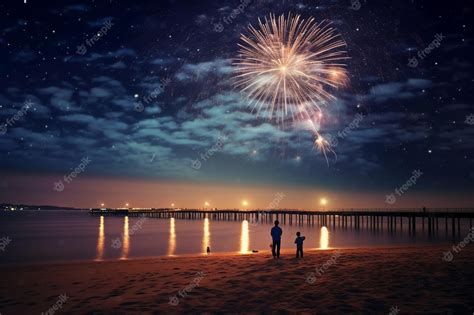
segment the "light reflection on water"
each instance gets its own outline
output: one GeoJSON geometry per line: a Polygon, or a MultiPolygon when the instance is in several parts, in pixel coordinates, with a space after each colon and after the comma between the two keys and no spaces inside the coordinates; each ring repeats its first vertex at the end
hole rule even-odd
{"type": "Polygon", "coordinates": [[[99,227],[99,232],[97,246],[97,255],[96,259],[97,261],[101,261],[103,259],[104,253],[104,244],[105,240],[104,225],[104,216],[100,216],[99,227]]]}
{"type": "Polygon", "coordinates": [[[209,247],[210,249],[211,245],[211,241],[210,224],[209,219],[206,217],[203,222],[204,230],[203,229],[202,247],[202,251],[203,253],[207,253],[207,248],[209,247]]]}
{"type": "Polygon", "coordinates": [[[129,220],[128,216],[125,216],[124,218],[123,231],[122,250],[120,259],[123,260],[124,260],[128,259],[130,247],[130,243],[129,226],[129,220]]]}
{"type": "Polygon", "coordinates": [[[319,249],[328,249],[329,247],[329,232],[326,226],[322,226],[320,232],[320,244],[319,249]]]}
{"type": "Polygon", "coordinates": [[[168,251],[167,255],[169,256],[173,256],[175,255],[176,245],[176,237],[175,224],[175,220],[174,218],[170,218],[169,221],[169,234],[168,251]]]}
{"type": "Polygon", "coordinates": [[[240,253],[243,254],[249,253],[249,225],[247,220],[243,220],[241,224],[241,228],[240,245],[240,253]]]}

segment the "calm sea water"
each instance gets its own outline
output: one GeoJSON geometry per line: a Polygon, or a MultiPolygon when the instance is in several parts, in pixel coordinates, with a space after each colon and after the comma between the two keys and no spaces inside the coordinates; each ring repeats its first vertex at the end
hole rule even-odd
{"type": "MultiPolygon", "coordinates": [[[[233,252],[248,254],[253,250],[268,250],[271,242],[270,233],[271,223],[254,223],[246,221],[217,221],[210,219],[191,220],[171,219],[148,219],[132,217],[112,217],[90,216],[87,212],[55,211],[25,211],[23,212],[0,212],[0,236],[4,243],[4,251],[0,251],[0,263],[30,263],[87,260],[113,260],[160,256],[170,256],[186,254],[205,254],[208,245],[212,252],[233,252]],[[5,247],[5,238],[11,240],[5,247]]],[[[450,230],[447,234],[444,229],[444,222],[442,219],[438,232],[430,235],[419,226],[415,235],[408,232],[408,225],[405,221],[402,231],[399,224],[396,231],[389,231],[385,228],[376,231],[363,227],[358,230],[351,228],[298,225],[281,225],[283,230],[282,249],[294,249],[295,234],[299,230],[306,238],[304,245],[306,249],[318,249],[360,247],[450,243],[464,237],[468,232],[468,227],[463,225],[462,231],[454,239],[450,230]]]]}

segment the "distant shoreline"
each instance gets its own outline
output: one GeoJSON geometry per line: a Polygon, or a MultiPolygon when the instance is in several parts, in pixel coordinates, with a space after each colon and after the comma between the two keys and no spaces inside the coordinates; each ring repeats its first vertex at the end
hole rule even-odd
{"type": "Polygon", "coordinates": [[[34,205],[12,204],[0,204],[0,212],[5,212],[26,211],[45,211],[49,210],[60,211],[72,211],[76,210],[78,211],[91,210],[88,208],[86,209],[70,207],[63,207],[48,205],[34,205]]]}

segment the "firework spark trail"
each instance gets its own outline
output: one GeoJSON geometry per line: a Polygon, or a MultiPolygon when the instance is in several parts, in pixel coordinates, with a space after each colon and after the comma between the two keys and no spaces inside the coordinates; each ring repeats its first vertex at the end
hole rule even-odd
{"type": "Polygon", "coordinates": [[[307,119],[321,112],[321,106],[336,98],[330,92],[330,88],[338,88],[345,85],[348,81],[348,77],[344,62],[348,58],[345,49],[346,44],[335,30],[325,21],[317,24],[313,18],[304,21],[299,15],[293,16],[289,13],[286,19],[283,14],[277,18],[272,14],[262,22],[259,18],[259,28],[249,27],[250,37],[242,35],[240,45],[239,56],[234,62],[236,75],[235,86],[241,90],[248,98],[252,107],[252,111],[256,110],[258,116],[261,111],[266,112],[270,119],[276,118],[282,122],[288,115],[295,119],[307,119]]]}
{"type": "MultiPolygon", "coordinates": [[[[331,145],[327,139],[320,134],[318,129],[315,125],[313,121],[310,118],[309,123],[310,125],[315,134],[314,147],[318,149],[318,151],[324,155],[326,162],[329,167],[329,162],[328,158],[327,153],[332,153],[337,161],[337,156],[336,152],[332,149],[331,145]]],[[[318,120],[317,122],[318,126],[321,124],[322,114],[318,114],[318,120]]]]}
{"type": "Polygon", "coordinates": [[[328,152],[333,154],[336,160],[337,160],[337,156],[336,152],[332,149],[331,145],[327,139],[326,139],[318,133],[314,142],[314,146],[324,155],[327,165],[329,166],[329,162],[327,154],[328,152]]]}

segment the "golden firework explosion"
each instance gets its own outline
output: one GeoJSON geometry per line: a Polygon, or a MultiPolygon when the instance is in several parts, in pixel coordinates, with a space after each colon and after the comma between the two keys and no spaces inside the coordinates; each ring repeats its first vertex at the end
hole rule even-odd
{"type": "Polygon", "coordinates": [[[349,82],[345,62],[348,58],[346,50],[346,44],[339,33],[331,27],[331,23],[324,21],[317,23],[314,18],[302,19],[300,15],[293,16],[290,12],[287,17],[271,15],[263,21],[259,19],[259,28],[249,26],[250,37],[242,34],[238,58],[233,62],[235,73],[235,85],[249,100],[253,111],[266,113],[268,118],[283,122],[288,116],[295,120],[308,120],[316,135],[314,146],[325,155],[327,161],[326,151],[334,152],[331,148],[328,141],[319,134],[319,129],[315,127],[314,120],[319,127],[323,115],[322,106],[335,99],[331,91],[344,86],[349,82]]]}
{"type": "Polygon", "coordinates": [[[259,28],[249,27],[251,36],[241,35],[241,40],[238,58],[233,63],[235,71],[235,86],[248,97],[253,111],[266,113],[268,117],[283,121],[285,117],[290,116],[294,119],[310,119],[321,112],[321,106],[334,99],[331,90],[345,85],[348,81],[348,77],[344,62],[348,58],[345,50],[346,44],[339,34],[331,27],[329,22],[325,21],[318,23],[312,18],[305,20],[299,15],[294,16],[290,14],[286,17],[282,15],[278,17],[271,15],[262,22],[259,18],[259,28]]]}

